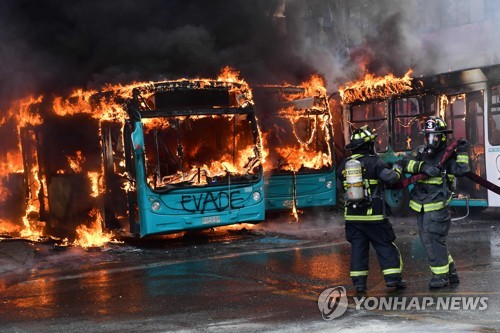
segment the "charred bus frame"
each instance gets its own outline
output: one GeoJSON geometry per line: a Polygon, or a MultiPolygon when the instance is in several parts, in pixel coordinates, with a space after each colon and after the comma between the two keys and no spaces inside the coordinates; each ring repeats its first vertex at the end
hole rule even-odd
{"type": "Polygon", "coordinates": [[[25,193],[27,206],[26,213],[29,220],[39,220],[44,222],[46,231],[52,236],[73,237],[77,226],[93,221],[92,210],[99,209],[101,197],[97,189],[102,160],[99,139],[99,122],[88,114],[79,114],[68,116],[51,115],[44,117],[42,124],[28,125],[20,128],[20,141],[24,170],[25,193]]]}
{"type": "Polygon", "coordinates": [[[336,204],[336,191],[333,131],[331,123],[331,116],[327,94],[304,97],[305,88],[298,86],[259,86],[253,88],[255,97],[257,115],[260,127],[266,139],[264,148],[269,152],[265,165],[266,211],[275,211],[316,207],[328,207],[336,204]],[[295,147],[289,147],[291,155],[304,148],[314,153],[322,155],[328,160],[327,164],[316,167],[308,167],[303,164],[296,170],[287,167],[287,156],[272,156],[273,150],[285,145],[286,137],[294,141],[295,147]],[[297,138],[300,134],[296,123],[290,123],[294,118],[305,120],[303,132],[313,140],[309,143],[297,138]],[[290,110],[291,114],[282,116],[278,114],[285,109],[290,110]],[[280,126],[278,134],[273,132],[273,126],[280,126]],[[288,125],[289,131],[284,130],[288,125]],[[275,137],[271,138],[271,132],[275,137]],[[296,98],[292,96],[303,96],[296,98]]]}

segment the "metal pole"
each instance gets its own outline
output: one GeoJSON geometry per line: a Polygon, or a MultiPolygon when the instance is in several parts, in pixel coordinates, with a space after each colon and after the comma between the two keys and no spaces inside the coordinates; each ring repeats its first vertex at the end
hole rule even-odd
{"type": "Polygon", "coordinates": [[[156,152],[156,179],[155,186],[159,186],[158,185],[161,180],[161,176],[160,159],[160,155],[158,141],[158,131],[156,128],[154,131],[154,136],[156,152]]]}
{"type": "Polygon", "coordinates": [[[183,152],[183,148],[181,142],[181,134],[180,123],[179,119],[176,119],[177,135],[177,153],[181,160],[181,167],[182,177],[182,181],[184,181],[184,165],[183,152]]]}

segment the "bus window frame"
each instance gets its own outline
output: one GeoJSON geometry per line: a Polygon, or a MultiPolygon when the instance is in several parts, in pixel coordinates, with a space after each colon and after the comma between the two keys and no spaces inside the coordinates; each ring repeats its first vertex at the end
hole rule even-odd
{"type": "Polygon", "coordinates": [[[469,143],[473,146],[485,146],[484,123],[485,110],[484,95],[484,91],[474,91],[466,93],[466,103],[465,107],[466,117],[466,134],[469,139],[469,143]],[[473,113],[470,102],[474,102],[472,101],[481,102],[479,106],[482,112],[480,113],[477,112],[477,108],[473,113]],[[480,127],[482,124],[482,133],[480,133],[481,128],[480,127]],[[482,137],[483,142],[478,141],[482,137]]]}
{"type": "Polygon", "coordinates": [[[467,114],[467,103],[466,105],[467,97],[467,93],[460,93],[458,94],[454,94],[446,95],[448,99],[449,102],[446,104],[445,111],[445,119],[449,128],[453,130],[452,137],[454,139],[457,135],[457,127],[455,121],[461,119],[463,120],[463,125],[464,133],[457,136],[467,138],[467,126],[466,122],[467,114]],[[463,105],[463,113],[459,114],[454,111],[460,109],[453,107],[457,101],[462,101],[463,105]],[[449,101],[453,97],[457,97],[453,102],[449,101]]]}
{"type": "MultiPolygon", "coordinates": [[[[152,182],[148,181],[148,177],[153,178],[154,170],[151,170],[149,165],[146,162],[144,165],[147,185],[153,192],[162,193],[168,190],[193,187],[200,188],[206,188],[218,186],[225,184],[224,179],[227,177],[234,177],[226,181],[235,184],[249,184],[258,182],[262,177],[262,172],[260,169],[254,170],[258,173],[237,174],[233,176],[230,172],[223,176],[209,176],[205,173],[202,173],[206,180],[211,179],[211,182],[200,184],[190,181],[168,182],[152,182]]],[[[250,116],[250,111],[246,113],[236,112],[232,113],[228,112],[219,114],[213,114],[204,119],[219,117],[224,118],[224,117],[233,118],[231,121],[232,125],[233,140],[234,140],[236,116],[241,115],[246,116],[250,116]]],[[[160,119],[164,118],[180,122],[178,117],[184,117],[188,120],[191,115],[187,114],[180,115],[162,114],[161,116],[148,118],[153,119],[160,119]]],[[[251,123],[249,123],[248,134],[251,134],[254,141],[253,147],[257,147],[255,140],[258,139],[251,123]]],[[[151,143],[151,137],[146,140],[146,135],[153,135],[147,134],[145,128],[148,126],[143,123],[143,136],[146,141],[144,147],[151,143]]],[[[154,156],[146,156],[148,161],[152,157],[156,161],[158,152],[155,152],[154,149],[150,149],[154,154],[154,156]]],[[[174,177],[179,172],[183,171],[177,169],[177,173],[173,173],[163,176],[162,178],[174,177]]],[[[172,127],[176,135],[178,135],[178,125],[172,127]]],[[[192,175],[188,171],[184,171],[183,178],[192,175]]],[[[184,137],[180,145],[184,147],[186,143],[184,137]]],[[[260,165],[256,165],[252,170],[263,167],[260,165]]],[[[259,156],[255,156],[254,159],[261,160],[260,153],[259,156]]],[[[195,119],[191,121],[195,122],[201,119],[195,119]]],[[[198,170],[198,175],[201,175],[200,170],[198,170]]],[[[153,128],[149,130],[157,130],[153,128]]],[[[159,167],[156,163],[155,167],[159,167]]],[[[244,120],[244,122],[249,120],[244,120]]]]}
{"type": "MultiPolygon", "coordinates": [[[[259,161],[255,168],[257,168],[256,178],[248,180],[243,180],[239,181],[234,178],[228,179],[228,183],[241,184],[247,183],[252,184],[260,182],[264,175],[263,166],[261,162],[262,156],[262,151],[258,148],[261,144],[258,132],[258,126],[254,108],[252,103],[246,103],[238,107],[234,106],[225,106],[221,107],[211,106],[206,106],[189,108],[183,107],[172,107],[150,108],[150,104],[145,108],[139,109],[138,113],[139,117],[135,120],[143,124],[143,119],[187,117],[194,116],[232,116],[245,115],[249,117],[250,127],[252,131],[252,135],[254,140],[254,145],[257,149],[259,156],[256,157],[259,161]]],[[[219,186],[221,184],[208,184],[201,186],[183,182],[167,184],[159,187],[151,185],[148,180],[147,169],[144,164],[144,183],[152,192],[161,194],[176,190],[191,188],[207,188],[219,186]]],[[[129,108],[134,107],[129,102],[129,108]]],[[[135,121],[132,118],[128,121],[135,121]]],[[[240,178],[245,175],[239,175],[240,178]]]]}
{"type": "MultiPolygon", "coordinates": [[[[421,119],[427,116],[433,115],[436,112],[431,110],[429,111],[427,110],[427,106],[425,102],[425,97],[431,96],[434,97],[434,103],[437,103],[437,100],[434,95],[427,95],[423,96],[411,96],[395,98],[391,101],[392,105],[392,109],[391,116],[392,114],[391,125],[391,146],[395,152],[401,152],[410,151],[420,145],[418,138],[412,138],[411,142],[415,142],[417,144],[415,146],[410,148],[400,149],[400,147],[396,147],[395,140],[395,135],[396,123],[397,119],[404,118],[414,118],[419,124],[421,130],[421,119]],[[416,99],[419,108],[419,112],[415,115],[396,115],[396,105],[397,101],[403,99],[416,99]]],[[[420,129],[417,134],[420,134],[420,129]]]]}
{"type": "Polygon", "coordinates": [[[453,106],[457,100],[463,100],[463,113],[459,114],[455,113],[456,107],[451,108],[452,103],[448,102],[445,109],[445,119],[448,125],[453,131],[450,138],[454,139],[460,137],[469,138],[470,144],[474,146],[484,146],[484,139],[485,135],[484,124],[485,109],[484,96],[484,90],[476,90],[455,94],[445,95],[448,100],[451,98],[456,97],[456,98],[453,102],[453,106]],[[462,119],[463,119],[463,125],[464,133],[457,133],[456,121],[462,119]],[[478,105],[482,112],[478,113],[476,109],[473,113],[469,103],[474,101],[479,103],[478,105]],[[478,141],[482,136],[483,142],[478,141]],[[482,124],[482,134],[480,127],[482,124]],[[479,116],[483,119],[478,119],[479,116]]]}
{"type": "MultiPolygon", "coordinates": [[[[384,149],[381,148],[378,139],[376,142],[376,151],[383,153],[389,151],[390,141],[389,116],[389,104],[390,104],[388,100],[379,100],[375,101],[372,101],[368,103],[364,103],[354,104],[350,106],[349,110],[350,122],[352,126],[348,127],[351,135],[352,133],[352,127],[358,128],[366,124],[380,122],[383,124],[385,120],[386,134],[386,144],[384,149]],[[353,117],[355,107],[364,106],[372,106],[372,113],[375,104],[385,103],[385,117],[370,118],[366,118],[361,120],[354,120],[353,117]]],[[[383,125],[375,127],[375,133],[379,134],[379,138],[381,137],[379,130],[383,125]]],[[[369,127],[373,129],[372,125],[369,127]]]]}
{"type": "Polygon", "coordinates": [[[500,128],[499,130],[500,122],[500,82],[496,82],[498,83],[493,84],[488,87],[489,93],[491,97],[488,103],[487,127],[488,129],[488,143],[493,146],[500,146],[500,128]],[[493,87],[497,87],[498,94],[494,96],[498,96],[498,103],[493,103],[493,87]],[[492,124],[493,116],[498,114],[498,123],[495,119],[496,125],[494,130],[492,124]],[[493,134],[498,135],[498,140],[493,140],[493,134]],[[493,111],[494,107],[497,110],[493,111]]]}

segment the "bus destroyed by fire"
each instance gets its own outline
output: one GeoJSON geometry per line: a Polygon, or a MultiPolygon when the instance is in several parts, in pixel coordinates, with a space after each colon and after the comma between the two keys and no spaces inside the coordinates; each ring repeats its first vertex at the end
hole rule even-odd
{"type": "Polygon", "coordinates": [[[306,82],[299,86],[285,85],[266,85],[254,87],[253,91],[258,121],[262,133],[266,158],[264,165],[265,177],[265,194],[266,210],[270,211],[291,209],[295,219],[298,219],[298,209],[310,207],[325,206],[331,206],[336,203],[333,134],[328,98],[323,80],[317,76],[313,76],[310,81],[306,82]]]}
{"type": "MultiPolygon", "coordinates": [[[[335,159],[340,135],[333,136],[333,124],[340,124],[346,142],[353,128],[368,125],[378,132],[376,147],[381,157],[391,164],[421,144],[421,122],[430,115],[440,115],[454,131],[454,139],[462,137],[470,141],[469,154],[472,173],[456,182],[456,195],[450,206],[499,207],[498,196],[490,185],[498,178],[497,168],[487,161],[497,161],[500,67],[493,65],[414,79],[410,70],[402,77],[368,75],[339,89],[343,119],[332,119],[331,104],[322,80],[315,76],[302,85],[260,85],[252,90],[231,68],[225,68],[218,79],[187,79],[108,86],[99,91],[74,91],[69,97],[30,96],[16,102],[0,119],[0,134],[4,140],[0,153],[0,237],[20,237],[36,241],[51,236],[62,244],[89,247],[116,240],[118,235],[146,236],[264,221],[266,211],[290,210],[297,221],[301,208],[337,205],[335,177],[335,159]]],[[[408,214],[409,191],[408,187],[386,190],[386,201],[395,216],[408,214]]]]}
{"type": "Polygon", "coordinates": [[[129,203],[130,207],[137,207],[138,226],[134,220],[135,213],[129,211],[130,221],[134,233],[145,235],[226,225],[242,222],[256,222],[264,219],[263,180],[260,139],[249,88],[245,83],[211,80],[182,80],[161,82],[141,87],[133,91],[133,98],[127,102],[127,111],[130,117],[125,132],[125,153],[129,174],[133,174],[137,195],[129,203]]]}
{"type": "Polygon", "coordinates": [[[265,217],[261,138],[254,113],[251,89],[231,69],[225,68],[218,79],[183,79],[151,83],[136,83],[125,86],[108,86],[100,91],[76,91],[66,98],[41,96],[20,101],[2,120],[0,130],[15,133],[11,150],[7,152],[9,162],[3,170],[0,180],[2,235],[19,236],[36,240],[46,237],[62,240],[61,244],[87,247],[98,246],[115,239],[118,233],[139,236],[174,233],[182,230],[202,229],[245,222],[258,223],[265,217]]]}

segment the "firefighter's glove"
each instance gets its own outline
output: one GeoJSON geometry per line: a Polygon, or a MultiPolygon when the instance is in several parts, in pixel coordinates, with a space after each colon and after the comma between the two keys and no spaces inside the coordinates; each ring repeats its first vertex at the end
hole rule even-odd
{"type": "Polygon", "coordinates": [[[404,166],[402,166],[397,160],[392,166],[392,170],[394,170],[398,175],[398,179],[402,179],[401,178],[402,175],[404,170],[404,166]]]}
{"type": "Polygon", "coordinates": [[[404,170],[406,166],[408,163],[408,159],[406,159],[406,156],[405,158],[398,160],[394,162],[394,167],[400,168],[400,169],[404,170]]]}
{"type": "Polygon", "coordinates": [[[424,162],[422,166],[421,167],[420,171],[426,175],[431,177],[435,177],[440,175],[440,169],[436,166],[433,165],[429,163],[424,162]]]}
{"type": "Polygon", "coordinates": [[[467,149],[469,145],[468,141],[462,138],[459,138],[457,144],[456,152],[460,153],[467,152],[467,149]]]}

